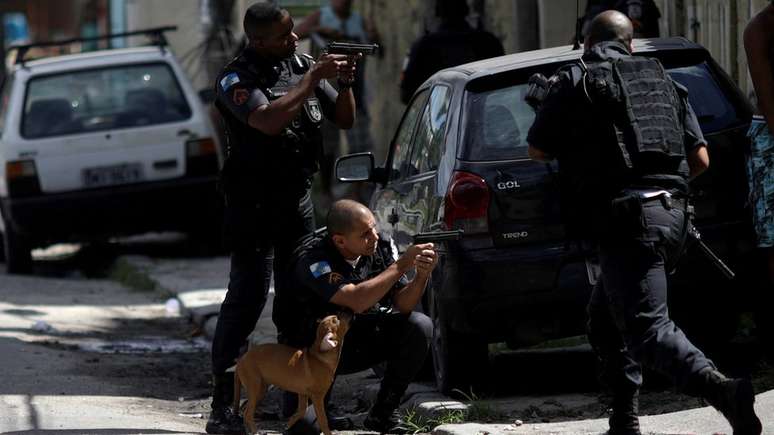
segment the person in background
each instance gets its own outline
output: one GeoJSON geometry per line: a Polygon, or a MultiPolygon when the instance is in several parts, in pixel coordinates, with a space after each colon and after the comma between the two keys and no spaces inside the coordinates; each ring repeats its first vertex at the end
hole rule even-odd
{"type": "MultiPolygon", "coordinates": [[[[752,141],[747,161],[750,205],[753,211],[753,221],[758,241],[758,245],[766,254],[769,284],[764,292],[762,303],[770,307],[774,297],[774,138],[772,134],[774,130],[774,64],[771,57],[774,52],[774,1],[770,1],[767,6],[751,19],[744,32],[744,42],[750,74],[755,90],[756,110],[748,135],[752,141]]],[[[755,319],[759,326],[768,328],[767,333],[771,334],[772,324],[771,319],[755,319]]]]}
{"type": "Polygon", "coordinates": [[[660,10],[653,0],[589,0],[583,20],[584,20],[582,35],[586,35],[591,20],[600,13],[606,10],[616,10],[626,15],[631,20],[634,27],[634,38],[655,38],[660,36],[659,21],[661,14],[660,10]]]}
{"type": "MultiPolygon", "coordinates": [[[[381,44],[379,32],[373,22],[352,9],[353,0],[331,0],[329,5],[320,8],[309,15],[295,27],[295,31],[300,39],[310,38],[316,50],[324,50],[328,43],[334,41],[360,43],[372,43],[381,44]]],[[[332,196],[332,173],[333,163],[340,153],[344,154],[374,151],[374,144],[370,129],[370,113],[368,109],[365,70],[365,62],[362,58],[358,63],[355,79],[351,85],[357,108],[355,123],[352,128],[346,131],[347,148],[340,151],[339,129],[330,123],[323,123],[324,147],[323,165],[321,169],[321,185],[324,194],[332,196]]]]}
{"type": "Polygon", "coordinates": [[[474,61],[504,55],[504,49],[499,39],[489,32],[472,28],[465,18],[469,15],[469,10],[466,0],[436,0],[435,7],[436,16],[440,19],[440,27],[435,31],[424,35],[414,42],[404,62],[404,67],[401,75],[400,90],[401,101],[406,105],[419,86],[433,74],[442,69],[474,61]]]}

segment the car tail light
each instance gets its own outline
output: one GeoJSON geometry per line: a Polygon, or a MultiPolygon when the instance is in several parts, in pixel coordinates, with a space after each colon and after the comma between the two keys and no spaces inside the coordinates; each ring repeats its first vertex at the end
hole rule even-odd
{"type": "Polygon", "coordinates": [[[6,178],[9,197],[21,197],[37,195],[41,193],[40,185],[34,160],[20,160],[18,161],[8,161],[6,164],[6,178]]]}
{"type": "Polygon", "coordinates": [[[468,172],[456,171],[451,179],[445,201],[444,220],[448,229],[463,229],[466,234],[488,232],[488,210],[490,199],[489,189],[484,179],[478,175],[468,172]]]}
{"type": "Polygon", "coordinates": [[[186,174],[189,176],[196,176],[215,175],[219,171],[217,148],[215,142],[212,138],[205,138],[203,139],[191,140],[186,142],[186,174]]]}

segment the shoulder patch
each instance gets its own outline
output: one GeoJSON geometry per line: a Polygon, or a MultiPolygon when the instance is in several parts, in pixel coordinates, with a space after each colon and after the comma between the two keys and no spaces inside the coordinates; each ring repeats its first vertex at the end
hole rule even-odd
{"type": "Polygon", "coordinates": [[[240,80],[236,72],[232,72],[223,77],[220,81],[220,85],[224,93],[231,87],[240,82],[240,80]]]}
{"type": "Polygon", "coordinates": [[[310,271],[315,278],[318,278],[326,274],[331,273],[332,269],[327,261],[321,261],[313,264],[309,267],[310,271]]]}

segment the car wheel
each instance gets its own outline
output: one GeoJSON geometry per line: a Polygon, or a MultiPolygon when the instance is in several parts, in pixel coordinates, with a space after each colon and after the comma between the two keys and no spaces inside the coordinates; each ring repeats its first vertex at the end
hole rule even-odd
{"type": "Polygon", "coordinates": [[[31,247],[24,238],[13,230],[11,224],[5,221],[5,232],[2,237],[3,241],[3,250],[5,258],[7,274],[28,274],[32,272],[32,262],[31,247]]]}
{"type": "Polygon", "coordinates": [[[430,303],[432,320],[434,327],[433,338],[431,344],[431,350],[433,361],[435,378],[437,387],[442,393],[449,395],[463,395],[471,396],[474,389],[480,387],[488,364],[488,347],[486,342],[472,335],[457,332],[452,329],[448,318],[439,302],[435,300],[430,303]]]}

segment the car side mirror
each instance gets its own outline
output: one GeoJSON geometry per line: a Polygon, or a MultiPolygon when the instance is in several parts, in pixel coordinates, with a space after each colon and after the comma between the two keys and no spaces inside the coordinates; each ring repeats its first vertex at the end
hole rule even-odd
{"type": "Polygon", "coordinates": [[[346,155],[337,159],[335,167],[335,172],[337,180],[341,182],[355,182],[370,181],[374,172],[374,158],[371,152],[346,155]]]}

